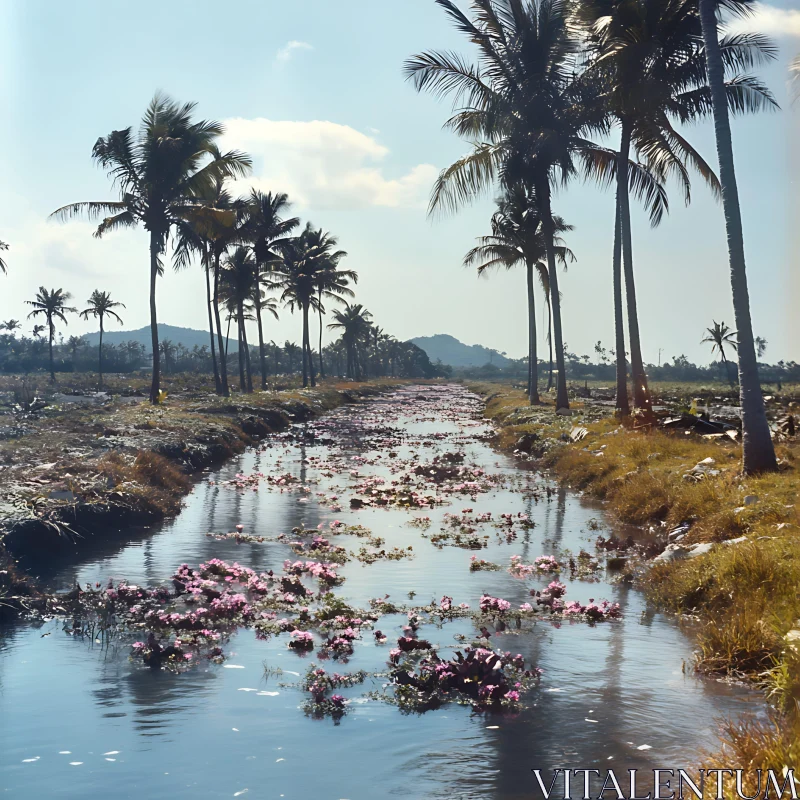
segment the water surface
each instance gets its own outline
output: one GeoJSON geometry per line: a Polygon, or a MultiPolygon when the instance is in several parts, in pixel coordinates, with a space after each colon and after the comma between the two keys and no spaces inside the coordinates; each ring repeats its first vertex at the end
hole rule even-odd
{"type": "MultiPolygon", "coordinates": [[[[0,630],[0,787],[6,797],[79,797],[93,790],[119,798],[384,798],[539,798],[531,768],[696,768],[699,749],[713,745],[713,720],[757,708],[754,694],[683,672],[691,660],[691,641],[671,619],[649,612],[639,591],[611,582],[603,569],[594,581],[559,579],[568,585],[568,599],[604,598],[621,604],[623,619],[591,625],[584,622],[538,623],[529,634],[495,633],[492,645],[519,653],[545,671],[541,682],[518,717],[478,714],[455,704],[418,716],[363,697],[365,691],[384,687],[380,677],[342,692],[353,700],[341,722],[309,719],[299,707],[305,694],[290,685],[316,659],[286,649],[286,635],[258,641],[252,630],[241,630],[227,643],[225,665],[202,663],[181,674],[151,670],[131,661],[127,644],[107,646],[65,634],[61,620],[0,630]],[[264,665],[285,671],[281,677],[265,677],[264,665]]],[[[553,577],[519,580],[505,571],[469,572],[472,554],[507,567],[513,553],[529,562],[539,555],[593,550],[597,520],[607,527],[598,508],[549,485],[545,477],[523,470],[488,445],[480,401],[459,387],[413,387],[344,409],[261,444],[200,481],[176,519],[117,538],[82,543],[78,554],[35,569],[56,591],[113,578],[154,586],[165,583],[178,565],[219,557],[261,570],[280,569],[284,558],[295,558],[285,542],[242,544],[209,538],[206,532],[231,532],[240,523],[248,533],[270,536],[337,520],[368,526],[390,546],[414,547],[415,559],[363,565],[354,560],[339,568],[347,582],[334,590],[359,607],[386,593],[397,603],[426,603],[445,594],[476,609],[483,591],[520,605],[553,577]],[[391,480],[399,460],[417,454],[421,463],[454,450],[503,480],[494,491],[427,510],[347,507],[352,484],[374,474],[391,480]],[[477,552],[453,547],[436,548],[407,522],[413,517],[430,515],[435,533],[444,514],[466,508],[499,514],[527,512],[537,525],[509,543],[491,532],[488,547],[477,552]],[[311,491],[235,490],[223,484],[240,472],[298,476],[311,491]],[[341,512],[320,503],[318,493],[341,496],[341,512]]],[[[376,623],[389,637],[389,645],[377,646],[367,632],[347,666],[330,665],[340,671],[385,671],[387,652],[405,620],[396,614],[376,623]]],[[[474,623],[466,619],[420,630],[446,654],[456,647],[455,634],[475,635],[474,623]]],[[[357,551],[360,540],[337,536],[335,542],[357,551]]]]}

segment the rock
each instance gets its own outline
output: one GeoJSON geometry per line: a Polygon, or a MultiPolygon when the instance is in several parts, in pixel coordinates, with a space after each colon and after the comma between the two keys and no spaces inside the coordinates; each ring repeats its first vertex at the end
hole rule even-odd
{"type": "Polygon", "coordinates": [[[742,536],[737,538],[736,538],[722,542],[722,544],[727,545],[732,545],[741,543],[749,541],[748,536],[742,536]]]}
{"type": "Polygon", "coordinates": [[[666,563],[687,558],[689,553],[687,549],[677,544],[673,543],[668,545],[662,553],[653,559],[653,563],[666,563]]]}
{"type": "Polygon", "coordinates": [[[744,499],[744,505],[747,506],[753,505],[758,502],[759,498],[757,495],[747,495],[744,499]]]}
{"type": "Polygon", "coordinates": [[[700,543],[692,546],[686,555],[691,558],[706,554],[711,551],[714,545],[711,543],[700,543]]]}
{"type": "Polygon", "coordinates": [[[684,537],[688,532],[691,526],[690,523],[687,522],[680,525],[672,530],[668,533],[668,540],[670,543],[678,541],[684,537]]]}
{"type": "Polygon", "coordinates": [[[515,449],[525,453],[530,453],[536,443],[540,438],[538,434],[534,433],[525,433],[517,440],[515,449]]]}

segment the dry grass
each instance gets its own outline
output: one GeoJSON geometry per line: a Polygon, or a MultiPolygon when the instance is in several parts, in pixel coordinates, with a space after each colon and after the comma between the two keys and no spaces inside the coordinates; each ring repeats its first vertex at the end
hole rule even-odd
{"type": "Polygon", "coordinates": [[[530,412],[523,392],[496,386],[474,388],[490,394],[486,414],[501,425],[500,444],[510,448],[524,432],[556,439],[577,424],[586,426],[590,433],[578,443],[565,443],[548,449],[542,459],[564,484],[605,501],[610,511],[625,524],[675,526],[685,521],[693,522],[685,543],[726,541],[744,536],[750,541],[727,546],[720,544],[704,556],[657,565],[649,569],[644,587],[649,599],[665,610],[699,617],[697,668],[703,672],[745,678],[763,686],[778,712],[774,724],[725,725],[724,735],[727,763],[779,769],[800,762],[800,655],[786,642],[788,632],[800,629],[800,521],[798,505],[800,443],[780,443],[776,449],[781,462],[780,472],[745,478],[741,472],[741,445],[728,439],[707,440],[693,435],[633,431],[610,417],[596,419],[586,414],[555,420],[552,407],[530,412]],[[719,474],[696,481],[683,477],[702,461],[711,457],[719,474]],[[745,506],[747,495],[756,496],[756,502],[745,506]]]}

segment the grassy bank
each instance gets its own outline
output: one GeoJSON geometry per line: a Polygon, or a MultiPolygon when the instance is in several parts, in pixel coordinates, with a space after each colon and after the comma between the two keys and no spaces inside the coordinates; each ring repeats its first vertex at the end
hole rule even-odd
{"type": "Polygon", "coordinates": [[[797,503],[800,484],[800,442],[796,438],[775,442],[782,469],[777,473],[746,478],[741,475],[741,445],[726,436],[710,439],[692,433],[633,430],[612,417],[610,407],[576,401],[573,416],[557,418],[551,405],[532,409],[520,390],[480,384],[470,387],[487,396],[486,415],[498,423],[500,445],[512,449],[527,434],[527,448],[564,484],[605,502],[610,513],[621,521],[665,532],[688,523],[688,533],[680,540],[681,558],[650,566],[642,585],[651,601],[661,609],[699,619],[696,667],[703,673],[752,681],[763,687],[779,715],[773,725],[726,728],[725,747],[737,764],[777,768],[800,763],[800,529],[797,503]],[[569,433],[578,426],[588,429],[579,442],[571,441],[569,433]],[[691,553],[691,546],[711,542],[702,556],[691,553]]]}
{"type": "Polygon", "coordinates": [[[15,557],[34,554],[38,559],[64,547],[75,548],[86,535],[108,535],[130,524],[149,522],[177,513],[192,484],[191,474],[232,457],[271,432],[283,430],[293,422],[311,419],[346,403],[378,393],[405,381],[378,380],[358,384],[330,381],[308,390],[294,388],[220,398],[201,386],[187,385],[170,395],[162,406],[154,407],[138,396],[97,397],[80,393],[80,388],[62,383],[39,398],[20,404],[12,391],[6,391],[0,449],[0,615],[20,611],[36,593],[36,586],[15,567],[15,557]]]}

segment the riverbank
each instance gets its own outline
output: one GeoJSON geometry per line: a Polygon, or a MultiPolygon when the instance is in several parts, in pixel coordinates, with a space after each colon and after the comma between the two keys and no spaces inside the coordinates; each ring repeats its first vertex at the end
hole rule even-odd
{"type": "Polygon", "coordinates": [[[313,419],[342,405],[392,389],[405,381],[391,379],[358,384],[329,381],[313,389],[293,389],[221,398],[203,389],[186,388],[155,408],[142,397],[55,394],[25,407],[11,405],[0,446],[0,614],[15,614],[37,599],[35,583],[17,569],[14,561],[22,555],[79,547],[84,536],[114,533],[124,526],[147,523],[176,514],[193,485],[192,476],[239,453],[268,434],[288,428],[291,423],[313,419]]]}
{"type": "Polygon", "coordinates": [[[706,674],[758,683],[782,716],[775,728],[729,729],[726,740],[735,757],[778,768],[800,763],[800,531],[797,502],[799,485],[800,443],[797,438],[778,436],[775,444],[781,467],[779,473],[745,478],[741,473],[741,444],[729,435],[710,436],[684,430],[635,430],[621,425],[613,416],[613,407],[577,400],[569,417],[557,417],[552,406],[530,407],[522,391],[487,383],[469,386],[486,398],[486,415],[499,426],[499,445],[552,470],[563,485],[603,501],[617,520],[651,529],[666,551],[652,562],[642,586],[649,600],[662,609],[698,620],[696,668],[706,674]]]}

